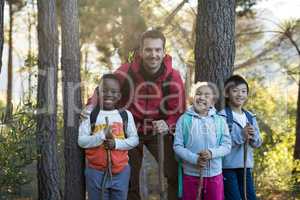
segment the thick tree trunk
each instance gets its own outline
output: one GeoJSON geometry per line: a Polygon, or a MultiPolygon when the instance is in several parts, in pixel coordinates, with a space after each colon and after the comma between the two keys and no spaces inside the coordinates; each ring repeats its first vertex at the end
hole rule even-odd
{"type": "MultiPolygon", "coordinates": [[[[224,81],[232,74],[234,62],[235,54],[235,0],[226,0],[228,1],[220,0],[209,1],[203,0],[198,0],[198,10],[196,30],[195,58],[196,60],[195,81],[210,81],[216,83],[221,91],[224,89],[224,81]]],[[[223,103],[219,103],[217,107],[221,107],[223,103]]],[[[223,100],[219,101],[223,102],[223,100]]]]}
{"type": "Polygon", "coordinates": [[[13,105],[12,104],[12,90],[13,72],[13,59],[12,61],[13,53],[13,40],[12,36],[13,28],[13,13],[12,6],[13,6],[11,1],[8,1],[9,11],[9,26],[8,45],[8,67],[7,82],[7,86],[6,105],[6,120],[10,119],[12,114],[13,105]]]}
{"type": "Polygon", "coordinates": [[[64,116],[64,134],[65,146],[64,150],[65,158],[65,192],[64,199],[69,200],[80,200],[85,199],[84,168],[84,155],[82,149],[81,150],[77,144],[79,121],[81,106],[80,73],[80,59],[79,36],[79,30],[78,7],[77,0],[64,0],[62,3],[62,46],[62,60],[61,58],[63,75],[63,94],[64,116]]]}
{"type": "Polygon", "coordinates": [[[0,0],[0,73],[1,75],[2,63],[2,56],[3,52],[4,36],[3,26],[4,24],[4,8],[5,0],[0,0]]]}
{"type": "Polygon", "coordinates": [[[298,91],[298,95],[297,106],[296,123],[296,140],[294,148],[294,159],[296,160],[300,160],[300,82],[299,80],[298,91]]]}
{"type": "Polygon", "coordinates": [[[57,156],[56,138],[57,128],[56,122],[57,102],[57,75],[58,53],[58,38],[56,18],[56,4],[55,0],[38,0],[38,39],[39,61],[38,66],[39,70],[38,77],[38,87],[37,102],[38,106],[37,121],[37,137],[38,153],[37,164],[38,190],[39,200],[60,200],[61,196],[59,188],[60,185],[59,180],[59,170],[57,156]]]}

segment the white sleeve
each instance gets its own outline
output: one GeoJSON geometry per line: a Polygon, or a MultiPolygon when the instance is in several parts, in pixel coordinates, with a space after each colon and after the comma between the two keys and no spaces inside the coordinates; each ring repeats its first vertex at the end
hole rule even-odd
{"type": "Polygon", "coordinates": [[[96,147],[102,144],[105,139],[105,134],[104,136],[103,130],[98,133],[94,135],[91,135],[91,128],[90,123],[90,119],[88,116],[88,118],[82,121],[79,127],[78,145],[83,148],[91,148],[96,147]]]}
{"type": "Polygon", "coordinates": [[[126,139],[115,139],[115,149],[122,150],[129,150],[137,146],[139,142],[139,140],[138,136],[137,131],[133,117],[131,113],[132,112],[130,112],[126,110],[128,117],[128,122],[126,131],[126,135],[127,135],[126,139]]]}

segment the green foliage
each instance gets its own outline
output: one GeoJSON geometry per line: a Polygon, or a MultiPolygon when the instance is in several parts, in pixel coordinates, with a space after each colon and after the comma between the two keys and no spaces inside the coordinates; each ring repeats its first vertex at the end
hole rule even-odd
{"type": "Polygon", "coordinates": [[[238,16],[243,16],[250,13],[250,14],[253,13],[253,7],[257,2],[257,0],[237,0],[236,3],[237,8],[237,12],[238,16]]]}
{"type": "Polygon", "coordinates": [[[117,50],[123,61],[126,61],[129,52],[135,49],[138,41],[138,37],[146,28],[145,21],[139,12],[139,1],[135,0],[127,1],[116,0],[118,1],[105,0],[99,1],[88,0],[79,2],[80,14],[80,24],[81,28],[80,32],[81,38],[81,45],[85,44],[94,43],[99,53],[99,61],[108,67],[111,67],[111,61],[110,59],[117,50]]]}
{"type": "Polygon", "coordinates": [[[255,91],[252,91],[250,99],[248,103],[248,108],[256,113],[259,123],[264,143],[260,148],[255,151],[255,162],[256,162],[254,171],[255,175],[255,181],[258,193],[262,199],[270,199],[274,198],[285,199],[291,199],[291,195],[294,191],[294,179],[300,179],[300,175],[293,173],[295,169],[300,169],[300,162],[295,162],[293,158],[293,152],[295,141],[295,122],[296,104],[295,99],[290,98],[282,92],[278,92],[278,86],[274,86],[274,89],[264,87],[260,81],[256,79],[256,81],[252,80],[251,83],[250,88],[255,88],[255,91]]]}
{"type": "Polygon", "coordinates": [[[14,194],[18,193],[23,185],[27,184],[31,181],[30,177],[25,173],[24,168],[30,164],[34,161],[36,157],[35,142],[35,133],[36,125],[33,113],[31,112],[32,106],[30,105],[26,105],[17,108],[15,113],[10,121],[5,124],[4,125],[1,121],[0,128],[0,191],[1,197],[7,197],[14,194]]]}

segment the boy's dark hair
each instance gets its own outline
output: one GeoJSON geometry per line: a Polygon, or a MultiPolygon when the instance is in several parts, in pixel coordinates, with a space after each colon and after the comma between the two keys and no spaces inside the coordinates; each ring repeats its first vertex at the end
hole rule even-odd
{"type": "Polygon", "coordinates": [[[163,42],[163,49],[165,49],[166,38],[165,37],[163,33],[156,29],[150,29],[152,30],[148,30],[143,33],[142,34],[140,40],[140,48],[142,48],[144,43],[144,40],[148,38],[155,39],[161,39],[163,42]]]}
{"type": "MultiPolygon", "coordinates": [[[[225,94],[229,92],[230,88],[231,90],[232,88],[242,84],[245,84],[247,88],[247,93],[249,93],[249,87],[247,82],[242,76],[238,75],[232,75],[232,76],[228,78],[225,82],[224,86],[225,92],[225,94]]],[[[228,98],[225,98],[225,104],[228,105],[228,100],[229,102],[228,98]]]]}
{"type": "Polygon", "coordinates": [[[108,73],[106,74],[105,74],[101,77],[100,82],[101,82],[105,79],[111,79],[115,80],[120,84],[119,80],[116,75],[115,75],[112,73],[108,73]]]}
{"type": "Polygon", "coordinates": [[[249,87],[247,82],[242,76],[238,75],[233,75],[226,80],[224,86],[226,90],[227,88],[227,90],[242,84],[245,84],[247,88],[247,92],[249,93],[249,87]]]}

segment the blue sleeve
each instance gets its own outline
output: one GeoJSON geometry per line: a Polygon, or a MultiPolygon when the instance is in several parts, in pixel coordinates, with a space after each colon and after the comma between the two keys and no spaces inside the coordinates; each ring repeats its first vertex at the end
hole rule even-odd
{"type": "Polygon", "coordinates": [[[183,124],[183,117],[181,116],[177,122],[176,125],[175,136],[173,146],[173,148],[176,154],[177,155],[183,160],[188,162],[192,164],[197,164],[198,156],[199,158],[198,154],[192,152],[184,146],[183,131],[182,122],[183,124]]]}

